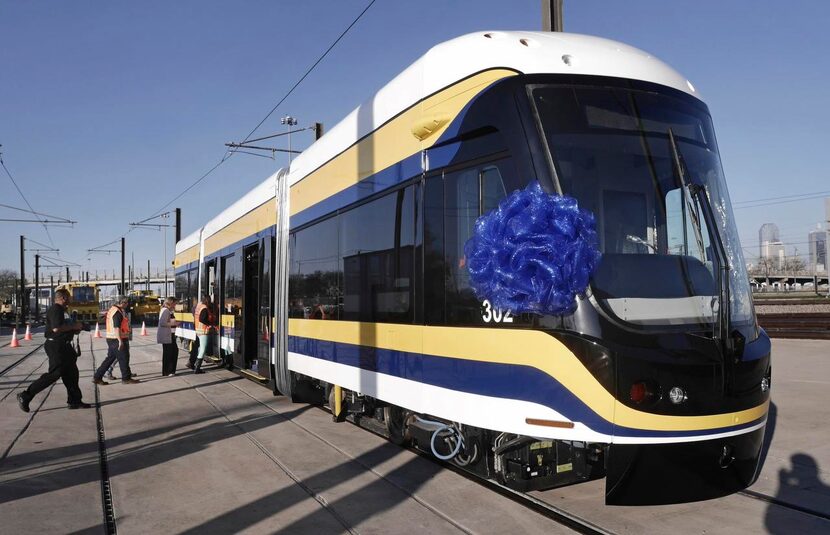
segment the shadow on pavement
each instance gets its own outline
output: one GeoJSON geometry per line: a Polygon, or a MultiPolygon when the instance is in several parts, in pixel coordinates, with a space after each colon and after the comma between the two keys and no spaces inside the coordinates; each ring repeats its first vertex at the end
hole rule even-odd
{"type": "MultiPolygon", "coordinates": [[[[181,424],[148,430],[107,442],[111,477],[140,470],[201,451],[213,443],[243,434],[237,424],[224,421],[174,435],[149,444],[140,444],[125,450],[113,451],[118,443],[123,444],[146,437],[151,437],[173,429],[181,428],[181,424]]],[[[63,449],[73,450],[74,455],[88,453],[89,457],[80,463],[6,481],[0,484],[0,503],[15,501],[86,483],[100,480],[99,460],[97,453],[97,441],[81,445],[7,457],[3,464],[3,473],[12,473],[25,464],[35,467],[45,459],[65,459],[70,453],[63,449]]],[[[312,406],[304,406],[284,414],[272,414],[247,418],[241,421],[250,430],[257,430],[279,424],[308,410],[312,406]]],[[[214,419],[222,416],[213,413],[208,419],[214,419]]]]}
{"type": "MultiPolygon", "coordinates": [[[[415,457],[387,475],[353,491],[342,497],[274,531],[278,533],[314,533],[338,531],[348,531],[361,522],[408,500],[415,491],[441,471],[441,467],[415,457]],[[393,487],[388,480],[405,479],[407,491],[393,487]]],[[[342,485],[346,482],[362,475],[368,470],[402,453],[400,448],[390,443],[385,443],[353,459],[347,461],[330,470],[316,474],[299,482],[299,487],[292,485],[218,516],[183,532],[188,534],[238,532],[266,520],[279,511],[287,509],[311,496],[320,501],[319,494],[342,485]]]]}
{"type": "Polygon", "coordinates": [[[770,504],[767,508],[765,516],[765,524],[769,533],[774,534],[790,534],[799,531],[803,533],[812,532],[809,528],[795,524],[792,508],[798,509],[817,518],[818,522],[826,528],[830,525],[830,487],[820,480],[820,469],[816,460],[810,455],[803,453],[795,453],[790,459],[792,470],[783,469],[779,470],[779,486],[775,499],[779,504],[770,504]]]}

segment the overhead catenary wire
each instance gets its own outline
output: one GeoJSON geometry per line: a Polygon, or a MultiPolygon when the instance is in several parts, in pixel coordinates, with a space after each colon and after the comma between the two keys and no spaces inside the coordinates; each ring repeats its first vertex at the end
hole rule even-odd
{"type": "Polygon", "coordinates": [[[291,88],[253,129],[249,133],[241,143],[247,143],[249,139],[276,110],[293,92],[329,53],[349,31],[363,16],[372,6],[376,0],[371,0],[367,6],[363,10],[316,61],[312,65],[305,73],[291,88]]]}
{"type": "MultiPolygon", "coordinates": [[[[33,239],[27,237],[26,241],[42,247],[50,247],[33,239]]],[[[59,249],[57,249],[51,246],[50,250],[51,251],[55,252],[59,252],[59,249]]]]}
{"type": "MultiPolygon", "coordinates": [[[[742,204],[738,202],[733,203],[733,209],[738,210],[744,209],[764,207],[782,204],[819,199],[829,196],[825,193],[816,193],[809,196],[805,196],[798,198],[781,198],[781,200],[771,200],[768,202],[762,202],[754,201],[758,204],[742,204]]],[[[753,201],[744,201],[748,203],[753,202],[753,201]]]]}
{"type": "Polygon", "coordinates": [[[0,207],[18,211],[32,214],[37,216],[50,217],[60,221],[53,222],[45,220],[42,222],[74,224],[78,222],[62,217],[44,213],[40,212],[35,212],[21,208],[13,206],[0,203],[0,207]]]}
{"type": "MultiPolygon", "coordinates": [[[[32,213],[35,214],[37,213],[27,199],[20,188],[9,170],[5,164],[1,155],[0,157],[0,166],[2,166],[12,183],[32,213]]],[[[46,223],[41,221],[42,226],[43,226],[52,247],[54,247],[54,242],[48,229],[46,223]]]]}
{"type": "Polygon", "coordinates": [[[72,266],[76,266],[79,267],[82,265],[66,259],[60,258],[55,258],[45,255],[40,255],[40,258],[43,260],[49,261],[54,263],[59,262],[63,262],[72,266]]]}
{"type": "Polygon", "coordinates": [[[813,192],[798,194],[782,196],[778,196],[758,199],[741,201],[737,201],[732,204],[734,205],[738,205],[762,202],[771,201],[776,201],[786,199],[790,199],[800,197],[811,196],[830,196],[830,191],[821,191],[817,192],[813,192]]]}
{"type": "MultiPolygon", "coordinates": [[[[318,65],[372,6],[376,0],[371,0],[363,10],[335,40],[320,57],[316,60],[306,72],[272,108],[265,116],[247,135],[242,142],[243,144],[249,141],[251,137],[318,65]]],[[[149,219],[156,217],[165,209],[209,176],[234,154],[239,151],[227,149],[220,161],[180,193],[156,211],[149,219]]]]}

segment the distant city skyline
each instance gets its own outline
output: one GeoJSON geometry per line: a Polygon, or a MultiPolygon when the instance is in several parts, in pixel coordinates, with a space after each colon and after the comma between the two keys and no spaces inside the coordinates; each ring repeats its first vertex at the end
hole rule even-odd
{"type": "Polygon", "coordinates": [[[779,227],[775,222],[767,222],[761,225],[758,231],[758,256],[748,254],[751,250],[746,243],[743,244],[746,263],[752,265],[764,259],[774,259],[778,268],[788,258],[800,258],[805,264],[808,271],[814,271],[825,272],[828,267],[828,257],[827,245],[830,241],[830,196],[824,199],[824,214],[820,216],[812,229],[806,232],[806,241],[801,241],[793,234],[794,239],[783,240],[779,227]]]}

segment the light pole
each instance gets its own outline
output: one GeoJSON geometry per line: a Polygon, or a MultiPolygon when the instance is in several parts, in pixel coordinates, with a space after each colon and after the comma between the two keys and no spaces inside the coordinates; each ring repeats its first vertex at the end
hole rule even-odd
{"type": "Polygon", "coordinates": [[[287,115],[281,119],[281,124],[288,126],[288,150],[289,166],[290,168],[292,151],[291,142],[291,128],[297,125],[298,123],[297,119],[287,115]]]}
{"type": "MultiPolygon", "coordinates": [[[[163,237],[164,245],[163,259],[164,279],[164,288],[163,297],[167,297],[169,292],[168,288],[167,267],[167,256],[166,233],[167,224],[166,221],[168,217],[169,217],[169,212],[162,214],[162,219],[165,220],[163,231],[164,239],[163,237]]],[[[177,214],[178,217],[178,211],[177,214]]]]}

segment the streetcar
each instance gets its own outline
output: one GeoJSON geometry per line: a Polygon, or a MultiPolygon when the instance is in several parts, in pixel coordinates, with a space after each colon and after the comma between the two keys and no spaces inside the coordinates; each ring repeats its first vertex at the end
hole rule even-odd
{"type": "Polygon", "coordinates": [[[161,302],[159,296],[155,294],[152,290],[131,290],[128,294],[130,301],[132,313],[132,321],[139,322],[145,321],[149,324],[155,324],[158,320],[159,313],[161,309],[161,302]]]}
{"type": "Polygon", "coordinates": [[[12,301],[7,299],[8,300],[3,300],[0,304],[0,321],[10,323],[14,322],[16,315],[16,308],[12,301]]]}
{"type": "Polygon", "coordinates": [[[344,415],[468,471],[524,492],[605,477],[608,504],[667,504],[713,498],[737,492],[757,479],[770,396],[772,344],[757,322],[709,110],[694,84],[652,55],[615,41],[573,33],[476,32],[435,46],[298,157],[176,245],[177,337],[194,340],[193,312],[199,297],[210,295],[221,324],[216,353],[246,375],[269,385],[274,393],[329,405],[336,416],[344,415]]]}
{"type": "Polygon", "coordinates": [[[71,296],[71,302],[68,308],[68,313],[72,316],[75,321],[90,323],[99,321],[100,313],[100,306],[99,301],[100,295],[100,291],[97,284],[84,282],[70,282],[57,285],[56,290],[63,289],[69,292],[71,296]]]}

